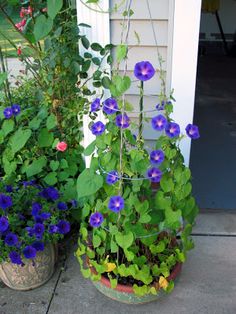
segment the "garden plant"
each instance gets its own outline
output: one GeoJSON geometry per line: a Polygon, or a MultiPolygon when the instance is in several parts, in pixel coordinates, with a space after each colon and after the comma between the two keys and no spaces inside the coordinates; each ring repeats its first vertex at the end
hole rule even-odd
{"type": "Polygon", "coordinates": [[[185,164],[179,145],[183,137],[189,137],[194,140],[200,137],[197,125],[187,124],[184,130],[171,118],[174,106],[174,99],[172,93],[166,94],[164,75],[162,67],[163,59],[158,55],[160,67],[157,72],[149,61],[142,60],[135,65],[133,73],[134,81],[126,74],[128,53],[127,41],[132,10],[128,8],[125,15],[126,34],[121,44],[116,49],[116,57],[109,86],[110,97],[95,99],[91,104],[90,112],[95,113],[102,109],[105,116],[105,121],[91,122],[91,132],[97,137],[85,150],[85,155],[92,155],[90,168],[83,171],[77,179],[77,190],[79,201],[83,206],[82,212],[80,233],[76,255],[80,264],[83,275],[93,280],[97,288],[106,295],[124,302],[137,303],[149,301],[156,298],[162,290],[169,292],[174,288],[174,280],[186,259],[187,252],[195,246],[191,238],[191,232],[198,210],[195,200],[192,195],[191,172],[185,164]],[[156,134],[156,141],[154,147],[147,147],[143,137],[143,132],[146,110],[144,99],[146,82],[159,74],[162,84],[162,88],[153,106],[153,118],[148,120],[156,134]],[[127,102],[125,95],[133,83],[139,86],[140,93],[139,102],[139,118],[137,123],[130,118],[133,106],[127,102]],[[120,64],[124,64],[123,75],[118,71],[120,64]]]}

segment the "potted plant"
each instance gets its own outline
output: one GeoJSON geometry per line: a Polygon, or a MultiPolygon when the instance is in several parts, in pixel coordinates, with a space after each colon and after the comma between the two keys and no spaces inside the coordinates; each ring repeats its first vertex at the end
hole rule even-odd
{"type": "MultiPolygon", "coordinates": [[[[110,82],[109,87],[111,97],[99,103],[95,100],[91,105],[91,111],[96,112],[102,108],[106,118],[106,123],[99,121],[91,123],[91,132],[97,137],[85,150],[85,155],[92,155],[91,166],[80,174],[77,181],[79,202],[83,204],[82,217],[78,249],[76,255],[80,264],[82,273],[86,278],[90,278],[99,291],[112,298],[124,302],[137,304],[154,300],[164,291],[170,292],[185,260],[187,251],[193,248],[193,242],[190,235],[198,210],[195,200],[192,195],[191,174],[189,168],[185,166],[179,146],[180,141],[186,136],[196,140],[200,136],[197,125],[188,124],[182,135],[179,125],[170,118],[173,110],[173,97],[162,92],[157,99],[158,104],[153,106],[153,117],[150,122],[156,133],[157,139],[153,148],[146,147],[143,137],[144,116],[146,111],[144,102],[145,82],[153,78],[156,71],[149,61],[141,61],[136,64],[134,69],[135,83],[138,82],[140,88],[139,117],[138,124],[131,120],[129,113],[132,109],[132,105],[127,102],[124,95],[131,85],[131,80],[126,74],[122,75],[115,73],[110,82]]],[[[117,48],[118,61],[127,58],[127,45],[122,45],[117,48]]]]}
{"type": "Polygon", "coordinates": [[[16,290],[29,290],[37,287],[43,284],[50,279],[54,271],[54,267],[57,257],[57,252],[56,245],[64,236],[70,232],[70,225],[68,219],[70,208],[74,206],[74,202],[65,202],[58,190],[50,186],[43,188],[33,181],[25,182],[16,186],[6,185],[1,179],[0,184],[0,279],[9,287],[16,290]]]}

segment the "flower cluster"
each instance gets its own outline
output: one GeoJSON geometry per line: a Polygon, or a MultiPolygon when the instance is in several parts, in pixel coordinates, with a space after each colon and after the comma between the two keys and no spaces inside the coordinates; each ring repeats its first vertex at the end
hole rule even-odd
{"type": "Polygon", "coordinates": [[[10,107],[6,107],[3,112],[4,116],[6,119],[10,119],[11,117],[15,117],[20,114],[21,110],[20,106],[18,104],[14,104],[10,107]]]}
{"type": "Polygon", "coordinates": [[[20,14],[20,18],[23,19],[19,22],[15,24],[15,26],[20,32],[24,32],[23,31],[27,21],[27,18],[32,17],[33,10],[31,6],[28,6],[28,8],[22,7],[21,6],[20,14]]]}
{"type": "Polygon", "coordinates": [[[70,224],[68,220],[69,211],[75,204],[74,200],[68,203],[64,202],[58,190],[53,187],[48,187],[44,188],[37,185],[33,182],[25,182],[19,186],[15,187],[9,185],[5,186],[1,180],[0,185],[0,249],[1,253],[0,262],[6,260],[10,259],[12,263],[24,265],[24,258],[28,259],[32,259],[36,257],[38,251],[43,251],[45,245],[48,241],[53,242],[62,239],[64,235],[70,232],[70,224]]]}

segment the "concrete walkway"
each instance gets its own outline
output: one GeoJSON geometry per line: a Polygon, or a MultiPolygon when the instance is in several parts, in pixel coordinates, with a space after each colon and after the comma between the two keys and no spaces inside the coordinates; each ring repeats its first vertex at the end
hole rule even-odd
{"type": "Polygon", "coordinates": [[[58,265],[57,270],[53,277],[47,284],[42,287],[29,292],[17,292],[9,289],[0,284],[0,314],[110,314],[152,314],[156,313],[167,314],[232,314],[236,313],[236,278],[235,274],[236,266],[236,214],[221,212],[207,212],[199,215],[198,224],[194,230],[193,235],[195,241],[196,247],[193,251],[189,253],[188,261],[184,265],[182,273],[177,283],[173,293],[162,299],[155,302],[144,305],[137,306],[122,304],[107,298],[98,292],[89,280],[84,279],[81,275],[78,264],[72,252],[68,257],[64,265],[58,265]]]}

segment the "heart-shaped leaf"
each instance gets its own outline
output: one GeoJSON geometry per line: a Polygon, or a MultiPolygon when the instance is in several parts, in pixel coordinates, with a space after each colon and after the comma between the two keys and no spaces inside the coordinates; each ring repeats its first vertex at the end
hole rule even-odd
{"type": "Polygon", "coordinates": [[[35,40],[38,41],[42,39],[48,35],[52,29],[53,25],[53,21],[51,18],[47,18],[43,15],[39,15],[36,19],[33,34],[34,32],[35,40]]]}

